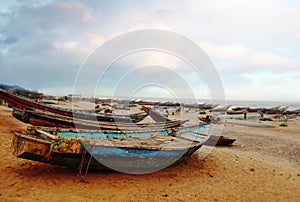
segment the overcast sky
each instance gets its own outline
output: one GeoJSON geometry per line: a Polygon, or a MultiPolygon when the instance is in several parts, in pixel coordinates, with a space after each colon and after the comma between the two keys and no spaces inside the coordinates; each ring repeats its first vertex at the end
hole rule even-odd
{"type": "MultiPolygon", "coordinates": [[[[18,85],[52,94],[61,95],[72,93],[75,79],[80,67],[84,62],[88,55],[100,45],[120,34],[139,29],[157,29],[168,30],[179,34],[193,41],[208,55],[218,72],[223,84],[226,99],[251,100],[300,101],[299,85],[300,81],[300,2],[296,0],[233,0],[229,1],[215,0],[193,0],[181,1],[177,0],[111,1],[71,1],[29,0],[25,1],[7,0],[2,0],[0,4],[0,83],[18,85]]],[[[205,87],[205,82],[198,79],[193,79],[193,72],[189,71],[186,63],[165,53],[150,52],[133,54],[115,64],[105,77],[106,81],[100,81],[95,93],[104,95],[112,92],[113,81],[123,85],[118,92],[133,94],[126,91],[127,84],[132,90],[133,80],[143,81],[150,76],[157,77],[157,81],[163,80],[174,89],[164,89],[160,85],[144,86],[137,82],[135,92],[142,91],[141,95],[164,97],[170,95],[174,92],[184,95],[185,89],[191,87],[194,94],[200,98],[209,98],[210,94],[205,87]],[[129,66],[148,66],[136,70],[127,75],[125,69],[129,66]],[[182,85],[178,85],[175,81],[179,73],[182,85]],[[149,74],[149,68],[158,72],[149,74]],[[121,82],[117,78],[128,78],[121,82]],[[124,75],[119,75],[121,71],[124,75]]],[[[91,86],[92,91],[82,94],[90,94],[96,88],[91,86]]],[[[146,80],[150,83],[151,79],[146,80]]]]}

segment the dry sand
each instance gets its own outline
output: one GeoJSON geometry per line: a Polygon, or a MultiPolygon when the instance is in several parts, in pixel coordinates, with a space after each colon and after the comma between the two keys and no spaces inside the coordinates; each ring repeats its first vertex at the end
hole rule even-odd
{"type": "Polygon", "coordinates": [[[271,123],[276,128],[258,128],[229,124],[225,124],[223,135],[237,138],[233,147],[215,147],[203,161],[200,157],[210,148],[204,147],[188,159],[186,163],[171,167],[158,172],[141,175],[134,175],[112,172],[89,172],[86,178],[87,182],[82,182],[75,171],[69,169],[17,158],[10,153],[10,146],[12,138],[11,130],[25,131],[27,125],[20,122],[13,118],[10,109],[0,106],[0,140],[1,144],[0,151],[0,201],[95,201],[158,201],[162,200],[171,201],[299,201],[300,195],[300,136],[299,132],[300,126],[300,119],[289,121],[287,128],[278,127],[278,122],[271,123]]]}

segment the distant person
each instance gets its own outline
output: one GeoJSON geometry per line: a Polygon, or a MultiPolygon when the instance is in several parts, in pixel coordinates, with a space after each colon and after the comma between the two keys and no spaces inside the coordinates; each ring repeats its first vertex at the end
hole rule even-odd
{"type": "Polygon", "coordinates": [[[209,123],[211,122],[211,118],[208,114],[205,119],[206,123],[210,124],[209,123]]]}
{"type": "Polygon", "coordinates": [[[104,112],[106,114],[111,114],[112,112],[113,111],[109,109],[105,109],[104,112]]]}
{"type": "Polygon", "coordinates": [[[286,115],[283,115],[283,120],[285,125],[286,124],[287,126],[287,120],[288,120],[286,115]]]}
{"type": "Polygon", "coordinates": [[[244,115],[244,120],[248,119],[247,118],[247,113],[245,109],[243,113],[244,115]]]}
{"type": "Polygon", "coordinates": [[[288,120],[287,116],[284,114],[283,116],[282,114],[283,121],[279,126],[285,127],[289,126],[287,124],[287,120],[288,120]]]}
{"type": "Polygon", "coordinates": [[[264,116],[264,115],[262,111],[259,111],[260,117],[262,120],[264,116]]]}

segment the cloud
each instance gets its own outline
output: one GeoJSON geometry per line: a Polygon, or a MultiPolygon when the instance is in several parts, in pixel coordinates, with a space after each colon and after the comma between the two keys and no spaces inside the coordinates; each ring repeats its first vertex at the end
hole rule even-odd
{"type": "Polygon", "coordinates": [[[87,35],[86,33],[86,38],[87,38],[89,43],[92,45],[97,47],[98,46],[105,42],[105,40],[103,36],[96,34],[88,33],[87,35]]]}
{"type": "Polygon", "coordinates": [[[285,56],[277,55],[271,52],[265,51],[256,51],[258,52],[253,52],[250,59],[249,60],[251,65],[255,66],[259,68],[261,67],[278,68],[287,70],[290,69],[296,69],[300,68],[299,62],[289,58],[285,56]]]}
{"type": "Polygon", "coordinates": [[[159,66],[179,71],[183,69],[189,68],[189,66],[180,58],[176,57],[176,56],[169,53],[158,50],[143,50],[131,54],[126,56],[127,57],[122,58],[121,63],[126,64],[126,66],[137,67],[150,65],[159,66]]]}
{"type": "Polygon", "coordinates": [[[66,92],[69,92],[73,84],[77,72],[80,65],[88,54],[94,47],[85,38],[86,31],[94,22],[95,16],[91,8],[82,2],[52,1],[31,1],[27,3],[18,2],[5,10],[5,14],[1,15],[3,24],[0,27],[0,44],[1,62],[0,60],[1,69],[4,73],[0,75],[0,82],[10,83],[14,82],[28,88],[35,88],[38,86],[44,89],[67,88],[66,92]]]}
{"type": "Polygon", "coordinates": [[[215,45],[203,42],[205,43],[199,43],[202,48],[208,55],[216,64],[217,68],[222,71],[232,71],[236,70],[241,71],[249,70],[254,71],[260,69],[268,69],[274,71],[282,70],[287,71],[292,71],[300,69],[300,61],[296,59],[281,55],[277,55],[277,54],[270,51],[266,51],[256,50],[253,47],[245,46],[236,43],[229,45],[215,45]]]}
{"type": "Polygon", "coordinates": [[[95,18],[93,14],[89,8],[80,2],[71,2],[73,1],[65,2],[61,2],[57,1],[50,4],[50,7],[57,12],[63,11],[65,15],[71,18],[76,17],[76,18],[81,20],[84,22],[95,22],[95,18]]]}
{"type": "Polygon", "coordinates": [[[288,73],[258,72],[254,73],[248,74],[246,75],[248,83],[244,82],[245,83],[240,83],[236,80],[235,84],[229,85],[225,84],[226,97],[229,97],[230,99],[243,100],[266,100],[273,101],[271,100],[284,101],[299,101],[300,99],[299,94],[293,92],[297,92],[299,87],[299,76],[300,74],[294,75],[288,73]],[[240,85],[236,85],[237,82],[240,85]]]}
{"type": "Polygon", "coordinates": [[[165,92],[161,95],[159,91],[154,94],[147,94],[156,97],[165,96],[167,91],[177,97],[193,97],[193,91],[187,80],[177,73],[177,72],[165,67],[150,65],[136,68],[124,74],[119,77],[115,76],[114,78],[106,77],[102,77],[102,80],[100,80],[99,86],[103,86],[108,81],[114,80],[111,85],[114,95],[122,96],[131,95],[136,92],[140,92],[144,94],[150,91],[148,89],[154,89],[158,88],[160,89],[164,89],[165,92]],[[146,88],[148,91],[145,91],[146,88]]]}
{"type": "Polygon", "coordinates": [[[263,100],[292,101],[296,101],[300,99],[300,96],[296,92],[298,91],[300,80],[300,72],[276,72],[268,70],[256,70],[248,73],[242,72],[240,73],[223,76],[224,80],[224,87],[227,98],[239,100],[263,100]]]}
{"type": "Polygon", "coordinates": [[[93,16],[93,12],[85,5],[80,2],[63,2],[55,1],[48,4],[43,4],[40,6],[30,6],[26,4],[16,5],[12,11],[7,15],[5,19],[8,22],[2,27],[1,32],[2,32],[9,36],[13,35],[27,39],[32,39],[29,37],[35,37],[39,38],[44,37],[50,38],[56,36],[65,36],[65,34],[69,34],[69,36],[74,37],[79,32],[77,28],[81,27],[82,31],[87,28],[90,24],[94,22],[95,16],[93,16]]]}
{"type": "Polygon", "coordinates": [[[199,45],[209,56],[215,58],[215,59],[226,60],[230,60],[239,59],[245,57],[247,57],[252,50],[249,48],[243,46],[243,45],[235,43],[230,45],[215,45],[203,42],[200,42],[199,45]]]}
{"type": "Polygon", "coordinates": [[[68,42],[59,43],[55,43],[53,44],[56,49],[67,51],[73,51],[77,49],[78,47],[78,42],[76,41],[66,41],[68,42]]]}
{"type": "Polygon", "coordinates": [[[13,44],[14,43],[18,41],[18,38],[13,36],[6,36],[8,37],[4,37],[0,38],[0,43],[7,45],[13,44]]]}
{"type": "MultiPolygon", "coordinates": [[[[0,9],[0,60],[1,70],[6,73],[0,75],[0,82],[21,84],[25,87],[33,88],[39,86],[52,92],[56,89],[63,93],[62,87],[68,94],[80,66],[88,55],[97,47],[115,36],[132,30],[149,28],[169,30],[180,34],[198,43],[213,61],[224,83],[225,89],[229,97],[236,98],[242,97],[246,99],[263,98],[276,98],[280,95],[293,99],[297,99],[294,86],[299,85],[300,49],[300,29],[299,25],[300,13],[299,3],[287,0],[261,1],[257,0],[249,1],[245,0],[221,1],[216,0],[160,1],[156,0],[152,1],[135,2],[126,0],[122,3],[110,1],[71,1],[49,0],[45,1],[32,0],[28,1],[5,1],[0,9]],[[275,93],[272,86],[285,93],[275,93]],[[287,82],[281,82],[286,78],[287,82]],[[284,79],[279,78],[284,75],[284,79]]],[[[184,62],[177,58],[158,52],[128,56],[117,63],[118,67],[114,67],[107,75],[109,84],[119,78],[131,68],[150,64],[165,67],[181,75],[200,97],[207,97],[204,84],[184,62]]],[[[184,94],[184,89],[179,85],[175,85],[177,79],[169,79],[168,83],[184,94]]],[[[98,71],[93,67],[89,67],[86,82],[90,81],[90,75],[97,75],[98,71]]],[[[143,74],[139,73],[139,80],[147,79],[146,69],[143,74]]],[[[108,84],[103,91],[107,92],[111,90],[108,84]]],[[[168,80],[168,76],[156,77],[168,80]]],[[[126,84],[123,91],[126,93],[126,84]]]]}

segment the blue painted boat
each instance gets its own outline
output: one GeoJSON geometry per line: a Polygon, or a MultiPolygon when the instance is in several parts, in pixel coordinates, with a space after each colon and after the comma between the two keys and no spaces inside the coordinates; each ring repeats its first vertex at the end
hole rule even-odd
{"type": "Polygon", "coordinates": [[[176,134],[176,136],[158,134],[154,134],[150,136],[126,137],[112,138],[82,138],[66,137],[57,135],[49,134],[43,131],[39,135],[27,133],[23,134],[15,132],[11,148],[14,155],[18,157],[47,163],[75,168],[85,169],[108,170],[112,170],[129,173],[146,173],[160,170],[174,164],[181,162],[191,155],[201,147],[205,141],[207,137],[202,135],[197,135],[197,140],[185,138],[182,134],[187,135],[189,130],[186,128],[185,132],[176,134]]]}
{"type": "Polygon", "coordinates": [[[165,135],[170,135],[175,136],[182,133],[192,132],[197,133],[208,134],[209,124],[201,123],[201,124],[186,126],[175,127],[166,129],[162,126],[154,129],[150,127],[146,130],[138,131],[140,130],[132,131],[127,130],[123,131],[99,130],[95,130],[73,129],[59,128],[47,127],[43,127],[29,126],[27,129],[27,133],[33,135],[45,135],[49,134],[55,136],[73,138],[118,138],[139,137],[143,137],[150,136],[154,134],[165,135]]]}

